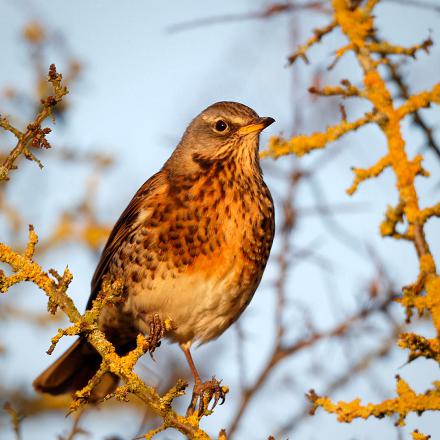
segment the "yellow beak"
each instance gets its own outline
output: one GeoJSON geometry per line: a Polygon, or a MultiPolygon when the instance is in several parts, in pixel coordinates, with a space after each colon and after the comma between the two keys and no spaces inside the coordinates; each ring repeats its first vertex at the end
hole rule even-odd
{"type": "Polygon", "coordinates": [[[276,121],[273,118],[269,117],[261,117],[257,119],[253,122],[254,123],[242,127],[238,130],[238,134],[241,135],[246,135],[255,132],[260,132],[264,129],[276,121]]]}

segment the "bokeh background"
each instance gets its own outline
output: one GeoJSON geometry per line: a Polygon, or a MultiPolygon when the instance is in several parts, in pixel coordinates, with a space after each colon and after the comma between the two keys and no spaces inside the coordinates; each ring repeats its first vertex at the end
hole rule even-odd
{"type": "MultiPolygon", "coordinates": [[[[24,245],[28,223],[33,223],[42,243],[38,260],[44,267],[62,271],[67,264],[75,276],[69,292],[81,310],[88,299],[89,285],[105,236],[138,187],[164,164],[190,120],[202,109],[219,100],[239,101],[276,120],[260,139],[263,149],[271,134],[289,135],[316,131],[340,120],[339,99],[317,98],[306,92],[311,85],[334,84],[347,77],[355,84],[362,78],[352,56],[344,57],[331,71],[327,70],[343,40],[339,33],[329,35],[309,53],[310,65],[300,61],[287,67],[287,56],[319,26],[329,21],[326,1],[313,8],[304,3],[281,14],[257,16],[274,5],[268,1],[230,0],[215,3],[195,0],[158,2],[0,0],[1,26],[0,112],[22,127],[34,117],[48,65],[54,62],[67,81],[70,92],[49,138],[54,148],[39,154],[45,169],[23,160],[9,183],[1,189],[0,241],[24,245]]],[[[417,276],[417,258],[409,244],[379,237],[378,227],[387,205],[397,202],[392,173],[388,171],[376,181],[368,181],[352,199],[344,191],[352,184],[351,166],[366,167],[374,163],[386,147],[378,130],[365,128],[323,151],[300,159],[289,157],[263,160],[266,178],[277,205],[277,236],[263,282],[241,320],[216,341],[195,350],[194,358],[207,379],[214,374],[231,388],[225,404],[202,424],[211,433],[230,427],[237,416],[246,386],[252,387],[266,367],[272,352],[280,322],[284,327],[283,343],[310,342],[272,368],[250,398],[236,425],[234,439],[286,438],[305,439],[337,439],[408,438],[415,427],[440,439],[439,415],[408,416],[406,427],[396,428],[391,420],[358,421],[345,425],[320,411],[313,417],[306,415],[309,405],[304,395],[310,388],[346,400],[357,398],[377,402],[394,395],[394,375],[399,374],[421,393],[438,377],[438,364],[422,359],[406,365],[406,353],[395,346],[396,332],[405,327],[402,309],[388,300],[417,276]]],[[[46,403],[33,393],[30,382],[52,360],[45,353],[57,328],[65,324],[62,317],[51,319],[46,312],[46,298],[35,286],[18,285],[0,299],[0,400],[12,402],[24,417],[21,423],[22,439],[69,438],[73,417],[65,418],[64,401],[46,403]]],[[[440,12],[433,7],[384,0],[376,9],[379,34],[402,45],[416,44],[430,35],[435,42],[430,52],[400,65],[403,78],[416,91],[431,87],[438,79],[440,60],[440,12]]],[[[85,430],[74,438],[132,439],[157,423],[140,405],[109,403],[83,413],[79,425],[85,430]]],[[[146,355],[136,370],[149,382],[164,390],[179,377],[189,377],[184,357],[174,345],[162,344],[153,361],[146,355]]],[[[426,143],[424,132],[408,122],[404,131],[411,155],[422,151],[431,179],[419,182],[422,204],[438,201],[440,158],[426,143]]],[[[438,219],[427,224],[427,236],[438,262],[440,246],[438,219]]],[[[369,108],[359,101],[345,101],[348,119],[356,118],[369,108]]],[[[434,108],[421,112],[438,139],[439,110],[434,108]]],[[[16,438],[6,413],[0,415],[0,439],[16,438]]],[[[435,334],[428,321],[416,320],[411,326],[429,335],[435,334]]],[[[0,140],[4,153],[14,140],[2,131],[0,140]]],[[[54,357],[71,343],[65,339],[56,349],[54,357]]],[[[157,438],[180,438],[178,433],[166,432],[157,438]]]]}

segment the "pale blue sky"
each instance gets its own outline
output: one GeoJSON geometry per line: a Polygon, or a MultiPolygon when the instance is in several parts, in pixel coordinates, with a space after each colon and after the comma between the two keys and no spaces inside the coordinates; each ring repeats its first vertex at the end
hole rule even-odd
{"type": "MultiPolygon", "coordinates": [[[[24,0],[0,0],[0,31],[2,62],[0,73],[0,90],[8,85],[31,90],[32,73],[26,48],[20,37],[21,27],[31,19],[42,19],[54,31],[61,32],[69,49],[85,65],[82,80],[71,87],[71,110],[67,115],[68,124],[56,127],[51,138],[53,145],[68,146],[85,151],[97,149],[113,154],[119,163],[103,176],[98,202],[101,218],[110,222],[115,220],[139,185],[162,166],[191,119],[203,108],[218,100],[232,100],[246,103],[262,115],[275,117],[276,121],[262,137],[263,147],[270,134],[291,133],[296,100],[304,123],[303,131],[317,130],[338,120],[340,114],[328,114],[331,107],[320,100],[310,104],[305,98],[312,77],[319,67],[327,66],[332,59],[329,55],[342,43],[339,34],[331,35],[310,52],[310,67],[299,61],[298,80],[293,82],[292,69],[286,68],[286,57],[293,49],[292,34],[297,31],[304,42],[311,29],[327,21],[327,17],[313,13],[277,17],[266,21],[252,20],[211,25],[177,33],[166,31],[174,24],[208,16],[254,11],[268,3],[263,1],[231,0],[221,2],[187,1],[147,2],[24,0]]],[[[377,232],[386,204],[396,202],[392,175],[389,171],[377,181],[366,183],[352,201],[344,192],[351,182],[350,166],[369,166],[384,152],[384,139],[375,129],[367,129],[344,139],[344,153],[320,173],[320,182],[330,203],[361,203],[362,213],[341,216],[340,221],[362,242],[376,248],[400,286],[415,280],[415,255],[409,245],[379,238],[377,232]]],[[[57,218],[55,213],[81,199],[86,172],[77,167],[57,169],[59,162],[51,159],[49,150],[41,156],[46,166],[43,173],[32,163],[22,163],[22,173],[15,176],[8,195],[43,236],[49,232],[57,218]]],[[[304,355],[295,362],[284,366],[262,393],[270,397],[255,401],[237,438],[265,438],[302,403],[303,392],[321,386],[307,368],[310,359],[304,355]],[[282,378],[294,369],[302,394],[294,397],[288,391],[278,394],[280,401],[272,402],[270,389],[283,386],[282,378]]],[[[307,218],[299,224],[295,245],[301,248],[316,239],[319,243],[318,252],[334,262],[334,281],[338,289],[337,300],[345,304],[341,316],[353,309],[364,285],[374,271],[371,265],[332,237],[316,218],[307,218]]],[[[430,30],[435,43],[440,42],[440,15],[387,2],[378,8],[378,24],[387,37],[402,44],[414,44],[426,38],[430,30]]],[[[242,319],[249,338],[247,349],[249,378],[257,374],[270,347],[270,336],[265,328],[272,318],[273,294],[269,284],[273,279],[274,257],[261,287],[242,319]]],[[[45,353],[52,331],[19,330],[11,324],[4,332],[5,338],[27,340],[14,348],[0,367],[8,379],[23,384],[50,362],[45,353]]],[[[329,314],[335,297],[328,295],[325,281],[315,266],[302,263],[289,280],[292,297],[292,317],[296,316],[298,303],[313,309],[313,319],[323,328],[335,318],[329,314]]],[[[338,424],[332,416],[321,413],[302,425],[292,438],[311,439],[319,438],[346,439],[396,438],[396,430],[386,421],[358,422],[348,425],[338,424]]],[[[227,423],[236,403],[233,392],[237,387],[235,333],[232,329],[208,347],[201,347],[195,354],[196,359],[206,353],[222,352],[211,371],[232,387],[228,401],[205,423],[210,432],[216,432],[227,423]]],[[[42,259],[42,265],[62,270],[67,263],[75,275],[71,290],[79,305],[84,305],[96,257],[70,245],[42,259]]],[[[422,392],[439,374],[428,361],[418,370],[423,361],[399,370],[406,358],[404,352],[398,351],[388,361],[379,363],[373,373],[389,386],[398,372],[422,392]]],[[[421,53],[418,63],[410,62],[404,67],[405,77],[419,89],[428,88],[438,80],[440,53],[436,43],[429,57],[421,53]]],[[[136,425],[128,413],[121,411],[102,421],[103,412],[91,416],[92,438],[100,439],[112,432],[127,433],[127,428],[136,425]]],[[[24,438],[52,439],[70,425],[68,420],[52,419],[49,415],[44,423],[23,422],[24,438]]],[[[359,395],[367,400],[379,400],[378,394],[367,381],[357,381],[338,393],[336,397],[348,400],[359,395]]],[[[361,78],[349,55],[328,76],[327,81],[334,84],[348,76],[354,83],[361,78]]],[[[435,438],[440,435],[438,417],[426,415],[421,420],[410,416],[405,436],[414,428],[424,429],[435,438]]],[[[341,355],[324,346],[318,352],[326,360],[321,367],[336,372],[341,355]]],[[[19,299],[41,310],[45,307],[43,295],[30,287],[19,299]]],[[[428,234],[436,256],[440,255],[438,221],[428,224],[428,234]]],[[[61,72],[66,60],[64,51],[54,48],[49,51],[48,63],[55,62],[61,72]]],[[[433,183],[420,182],[424,202],[434,202],[437,191],[433,183]]],[[[418,150],[423,139],[417,131],[405,130],[412,154],[418,150]]],[[[311,191],[303,190],[298,195],[300,206],[311,206],[314,202],[311,191]]],[[[439,163],[428,153],[425,164],[434,176],[439,176],[439,163]]],[[[276,195],[282,192],[280,181],[267,172],[269,185],[276,195]]],[[[350,119],[360,115],[365,107],[355,104],[347,106],[350,119]]],[[[291,159],[283,158],[275,162],[279,170],[288,168],[291,159]]],[[[293,337],[301,334],[293,318],[288,328],[293,337]]],[[[434,124],[440,113],[437,108],[427,115],[434,124]]],[[[317,158],[317,154],[302,160],[306,164],[317,158]]],[[[383,389],[383,395],[393,396],[393,390],[383,389]]],[[[161,438],[178,438],[168,433],[161,438]]],[[[4,438],[13,439],[8,431],[4,438]]],[[[276,257],[277,242],[272,256],[276,257]]]]}

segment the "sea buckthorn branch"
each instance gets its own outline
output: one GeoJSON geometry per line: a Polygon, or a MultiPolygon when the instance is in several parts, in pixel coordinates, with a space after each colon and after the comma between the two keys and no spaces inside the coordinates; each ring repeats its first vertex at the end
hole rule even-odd
{"type": "MultiPolygon", "coordinates": [[[[88,401],[92,389],[102,375],[109,371],[120,377],[124,383],[110,398],[114,396],[124,400],[129,393],[134,394],[144,402],[156,414],[163,419],[162,429],[174,428],[190,439],[202,439],[209,440],[210,438],[199,426],[200,419],[209,413],[200,414],[196,411],[194,415],[188,417],[180,415],[173,410],[172,405],[174,399],[184,394],[188,383],[181,380],[163,396],[159,395],[156,390],[145,383],[134,373],[133,369],[137,361],[146,351],[153,351],[152,340],[142,335],[138,335],[136,347],[125,356],[119,356],[116,352],[114,346],[106,339],[105,335],[98,327],[99,311],[107,304],[123,300],[121,284],[117,282],[111,283],[105,280],[101,291],[90,309],[82,315],[66,292],[73,277],[67,267],[62,275],[53,270],[45,272],[33,258],[38,238],[32,226],[30,226],[28,245],[22,254],[17,253],[5,244],[0,243],[0,262],[9,265],[13,273],[8,276],[0,271],[0,292],[5,293],[11,286],[24,281],[32,282],[40,288],[49,298],[48,309],[51,313],[55,313],[59,307],[67,316],[72,325],[66,329],[60,329],[53,339],[48,352],[52,352],[55,346],[64,335],[79,335],[86,338],[102,357],[102,363],[97,376],[91,379],[85,388],[77,393],[70,407],[70,411],[74,411],[83,407],[88,401]]],[[[171,323],[165,322],[165,329],[169,330],[171,323]]],[[[158,337],[153,342],[157,345],[158,337]]]]}
{"type": "MultiPolygon", "coordinates": [[[[364,8],[365,12],[370,14],[376,5],[380,0],[367,0],[365,5],[364,8]]],[[[357,5],[359,5],[360,1],[358,0],[357,1],[357,5]]]]}
{"type": "Polygon", "coordinates": [[[21,154],[26,158],[37,163],[41,169],[43,166],[39,159],[30,151],[30,147],[37,148],[50,148],[50,145],[45,136],[51,132],[51,128],[42,128],[41,125],[47,117],[54,117],[53,112],[55,106],[61,102],[64,96],[68,93],[68,89],[62,85],[62,75],[56,71],[56,67],[52,63],[48,73],[48,82],[52,85],[53,94],[41,100],[42,107],[33,121],[27,125],[26,131],[22,132],[11,125],[7,118],[0,116],[0,125],[3,129],[12,133],[17,139],[16,145],[5,159],[0,167],[0,181],[4,181],[9,180],[9,174],[11,170],[16,169],[16,162],[21,154]]]}
{"type": "Polygon", "coordinates": [[[424,223],[430,218],[433,217],[440,217],[440,203],[437,203],[437,204],[431,207],[427,207],[421,210],[420,215],[420,221],[424,223]]]}
{"type": "MultiPolygon", "coordinates": [[[[389,207],[380,228],[381,235],[411,241],[419,258],[419,272],[416,282],[402,289],[402,294],[398,301],[406,309],[407,321],[411,319],[413,308],[420,314],[429,313],[437,333],[436,338],[430,340],[418,335],[402,334],[398,345],[409,350],[409,360],[422,356],[439,361],[440,355],[440,278],[424,232],[425,223],[440,212],[439,203],[429,207],[420,207],[415,184],[416,177],[429,175],[422,165],[423,156],[418,155],[410,159],[406,150],[400,124],[402,119],[433,103],[440,104],[440,84],[436,84],[431,90],[408,96],[405,103],[399,107],[395,106],[390,90],[378,69],[379,64],[387,64],[389,55],[415,56],[418,51],[427,51],[432,44],[430,39],[409,48],[394,45],[378,40],[374,33],[374,21],[373,10],[378,1],[363,1],[332,0],[333,16],[331,29],[339,28],[349,42],[336,52],[337,59],[349,51],[353,52],[363,73],[363,88],[352,89],[348,81],[344,87],[325,87],[316,92],[323,95],[338,95],[344,98],[351,96],[359,96],[370,101],[373,111],[353,123],[342,120],[340,124],[328,128],[323,132],[297,136],[287,140],[277,137],[270,139],[268,150],[262,155],[276,157],[291,153],[301,156],[315,149],[321,149],[344,135],[369,123],[375,123],[385,136],[388,152],[369,168],[353,168],[355,178],[347,193],[353,194],[364,180],[380,176],[385,169],[390,168],[395,174],[399,200],[395,207],[389,207]],[[400,223],[407,225],[404,231],[397,230],[400,223]]],[[[397,384],[397,398],[374,405],[361,406],[359,399],[349,403],[340,402],[334,405],[328,398],[322,398],[313,393],[309,396],[316,409],[319,405],[329,412],[338,413],[339,420],[348,422],[356,418],[380,417],[397,413],[401,424],[408,413],[440,409],[440,397],[439,384],[435,383],[434,388],[419,396],[399,377],[397,384]]],[[[304,58],[304,53],[311,45],[305,44],[289,59],[304,58]]]]}

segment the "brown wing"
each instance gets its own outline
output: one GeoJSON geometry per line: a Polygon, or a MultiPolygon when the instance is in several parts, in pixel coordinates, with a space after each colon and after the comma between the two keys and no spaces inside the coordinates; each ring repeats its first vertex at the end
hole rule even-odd
{"type": "Polygon", "coordinates": [[[102,277],[107,273],[111,260],[117,251],[127,238],[139,225],[136,221],[143,206],[148,205],[148,199],[157,194],[159,190],[167,184],[167,178],[165,172],[161,170],[145,182],[136,193],[116,223],[103,250],[101,257],[91,282],[91,293],[87,305],[87,309],[91,308],[92,302],[96,297],[101,287],[102,277]]]}

